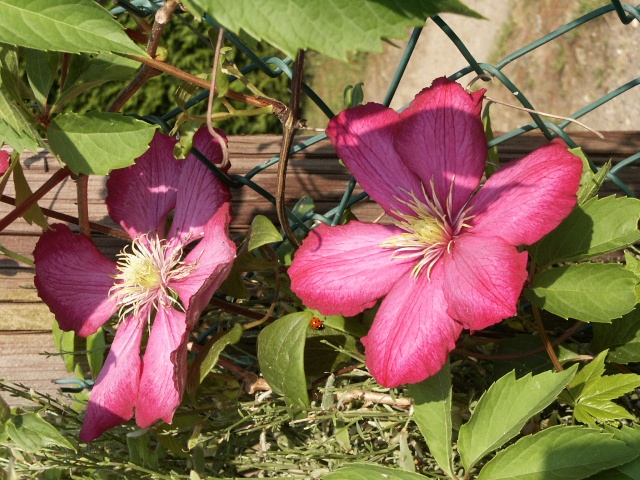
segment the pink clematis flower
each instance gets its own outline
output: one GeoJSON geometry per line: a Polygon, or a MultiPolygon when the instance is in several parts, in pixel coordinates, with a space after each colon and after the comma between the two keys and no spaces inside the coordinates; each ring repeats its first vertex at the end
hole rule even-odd
{"type": "Polygon", "coordinates": [[[366,224],[356,221],[337,227],[320,225],[305,239],[289,270],[293,291],[309,306],[325,314],[357,315],[384,297],[368,335],[363,340],[368,368],[379,383],[387,387],[422,381],[440,370],[463,329],[479,330],[516,314],[516,305],[527,276],[527,252],[519,252],[516,246],[531,245],[557,226],[574,208],[583,163],[558,140],[504,166],[478,190],[486,163],[487,146],[480,117],[483,91],[468,94],[457,84],[442,77],[418,94],[409,107],[401,113],[374,103],[343,111],[329,123],[327,133],[339,155],[367,193],[385,210],[395,225],[366,224]]]}
{"type": "MultiPolygon", "coordinates": [[[[35,282],[40,297],[47,303],[63,330],[73,330],[83,337],[92,334],[115,313],[119,315],[119,326],[105,364],[92,391],[80,436],[84,442],[92,441],[108,429],[123,423],[135,416],[139,427],[147,427],[160,418],[169,424],[184,392],[187,363],[187,340],[203,309],[227,275],[235,255],[235,247],[228,235],[231,196],[228,187],[218,179],[192,153],[184,160],[177,160],[173,155],[175,139],[157,132],[146,152],[130,167],[112,172],[107,183],[108,195],[106,200],[110,216],[124,228],[134,241],[118,255],[118,263],[108,259],[84,236],[75,234],[65,225],[55,225],[42,236],[35,248],[36,277],[35,282]],[[151,327],[143,358],[140,352],[143,334],[151,327]],[[167,232],[167,218],[172,211],[174,215],[167,232]]],[[[207,158],[220,164],[222,156],[221,147],[204,128],[195,135],[194,144],[207,158]]]]}

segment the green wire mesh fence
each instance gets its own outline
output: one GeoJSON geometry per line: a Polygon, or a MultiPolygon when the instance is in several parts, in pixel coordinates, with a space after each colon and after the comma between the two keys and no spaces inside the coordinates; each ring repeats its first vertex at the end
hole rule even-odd
{"type": "MultiPolygon", "coordinates": [[[[534,130],[538,130],[549,140],[560,137],[572,148],[579,146],[565,130],[572,122],[568,119],[558,124],[547,120],[536,112],[535,105],[527,98],[526,93],[502,71],[508,65],[524,57],[540,47],[604,15],[616,15],[624,25],[629,25],[634,19],[640,22],[640,6],[634,7],[618,0],[612,0],[610,4],[587,13],[529,44],[509,54],[494,64],[478,62],[449,25],[439,16],[434,16],[430,19],[444,32],[469,64],[448,77],[456,81],[471,72],[484,79],[490,78],[498,81],[511,92],[524,108],[528,109],[532,122],[510,131],[489,142],[489,148],[534,130]]],[[[252,61],[242,70],[243,74],[257,70],[271,77],[285,75],[291,79],[293,75],[290,58],[281,59],[276,57],[261,58],[254,53],[249,46],[233,33],[225,31],[225,38],[252,61]]],[[[204,163],[233,189],[249,187],[275,205],[275,197],[252,180],[255,175],[279,162],[279,157],[275,156],[255,167],[244,175],[227,175],[220,171],[204,157],[199,157],[204,163]]],[[[310,214],[311,219],[334,225],[340,222],[346,209],[366,198],[366,192],[354,195],[355,181],[352,177],[339,204],[322,215],[316,213],[310,214]]],[[[383,101],[389,107],[422,32],[421,26],[413,31],[383,101]]],[[[576,120],[593,111],[640,84],[640,76],[621,85],[566,117],[576,120]]],[[[607,180],[613,183],[626,195],[636,197],[635,193],[618,177],[622,170],[640,160],[640,151],[616,163],[607,174],[607,180]]],[[[146,0],[130,2],[121,0],[119,8],[112,11],[117,14],[127,10],[138,15],[148,15],[156,10],[162,2],[146,0]]],[[[335,114],[308,84],[303,83],[302,90],[317,107],[330,119],[335,114]]],[[[168,123],[184,111],[180,108],[176,108],[160,117],[146,116],[145,120],[161,125],[166,131],[170,130],[168,123]]],[[[293,146],[289,152],[293,155],[327,138],[323,132],[293,146]]],[[[186,109],[207,99],[209,92],[205,90],[186,103],[186,109]]],[[[286,213],[295,226],[307,230],[304,222],[310,218],[297,218],[290,210],[286,213]]],[[[204,20],[215,29],[220,27],[210,16],[205,15],[204,20]]],[[[600,167],[589,160],[592,170],[597,171],[600,167]]],[[[207,38],[200,38],[206,45],[210,47],[207,38]]],[[[186,23],[183,16],[178,17],[186,23]]]]}

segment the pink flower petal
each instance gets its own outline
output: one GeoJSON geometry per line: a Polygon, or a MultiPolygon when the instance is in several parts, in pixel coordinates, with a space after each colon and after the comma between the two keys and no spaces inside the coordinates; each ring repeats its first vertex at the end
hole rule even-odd
{"type": "Polygon", "coordinates": [[[169,286],[177,292],[185,308],[189,312],[195,308],[194,314],[198,316],[209,301],[212,295],[228,275],[236,252],[235,244],[229,239],[228,228],[230,217],[230,204],[225,202],[204,227],[204,236],[191,252],[184,259],[185,264],[194,263],[198,266],[185,278],[171,282],[169,286]],[[191,303],[198,292],[201,304],[197,307],[191,303]],[[207,287],[202,291],[203,286],[207,287]]]}
{"type": "Polygon", "coordinates": [[[46,231],[39,240],[34,251],[36,277],[34,281],[39,296],[49,307],[63,330],[73,330],[81,336],[91,335],[116,312],[116,302],[107,295],[114,282],[112,277],[116,272],[115,263],[105,257],[86,236],[74,234],[66,225],[54,224],[51,229],[46,231]]]}
{"type": "Polygon", "coordinates": [[[296,254],[292,264],[288,271],[291,281],[291,288],[308,307],[316,309],[326,315],[337,314],[353,316],[374,305],[377,300],[389,292],[403,275],[408,275],[416,260],[393,258],[393,250],[379,246],[387,237],[403,232],[395,227],[352,221],[345,225],[332,227],[321,225],[311,231],[296,254]]]}
{"type": "Polygon", "coordinates": [[[172,137],[160,133],[156,133],[147,151],[137,159],[135,165],[122,169],[112,171],[107,184],[108,195],[106,201],[111,218],[122,226],[133,239],[149,232],[156,232],[164,237],[164,224],[167,214],[176,206],[176,191],[180,177],[181,163],[173,156],[173,149],[176,142],[172,137]]]}
{"type": "Polygon", "coordinates": [[[503,167],[489,179],[472,200],[473,209],[470,213],[475,217],[469,222],[473,227],[473,234],[499,236],[513,245],[531,245],[558,226],[561,222],[572,210],[576,203],[579,184],[584,164],[578,157],[570,153],[562,141],[557,140],[540,148],[518,161],[511,162],[503,167]]]}
{"type": "Polygon", "coordinates": [[[4,150],[0,150],[0,176],[2,176],[8,169],[10,165],[10,155],[8,151],[4,150]]]}
{"type": "Polygon", "coordinates": [[[107,430],[124,423],[133,417],[133,408],[137,399],[141,365],[140,356],[140,345],[143,331],[146,326],[146,310],[137,315],[127,318],[120,324],[106,361],[93,389],[90,397],[80,437],[85,442],[89,442],[95,439],[107,430]]]}
{"type": "Polygon", "coordinates": [[[338,155],[344,162],[363,189],[389,214],[394,210],[410,213],[406,206],[398,202],[396,198],[409,199],[404,190],[416,193],[421,191],[420,179],[405,166],[394,148],[394,125],[398,122],[399,116],[394,110],[375,103],[368,104],[345,110],[331,120],[325,132],[332,142],[338,155]]]}
{"type": "Polygon", "coordinates": [[[410,275],[402,277],[383,301],[367,336],[362,339],[366,349],[366,364],[373,376],[381,385],[391,388],[406,383],[417,383],[438,372],[444,364],[450,351],[455,348],[455,343],[463,328],[447,314],[447,306],[443,292],[443,273],[441,264],[436,264],[431,272],[430,278],[423,272],[417,279],[410,275]]]}
{"type": "Polygon", "coordinates": [[[185,314],[170,307],[159,307],[157,312],[144,355],[139,392],[136,404],[136,423],[142,428],[147,427],[160,418],[167,423],[171,423],[175,410],[180,404],[186,381],[187,355],[186,343],[188,334],[186,327],[185,314]]]}
{"type": "Polygon", "coordinates": [[[519,253],[515,247],[506,243],[498,237],[485,237],[468,234],[457,238],[451,248],[451,253],[444,255],[442,259],[445,281],[444,286],[445,296],[449,305],[448,314],[471,330],[479,330],[516,314],[517,310],[517,302],[527,276],[527,252],[519,253]]]}
{"type": "Polygon", "coordinates": [[[434,80],[432,87],[422,90],[415,98],[408,108],[401,112],[401,120],[395,129],[394,145],[402,160],[422,181],[430,194],[429,184],[433,178],[438,200],[444,205],[449,193],[455,175],[452,209],[456,213],[464,205],[479,184],[484,170],[487,153],[487,145],[480,114],[484,89],[468,95],[459,84],[444,78],[434,80]]]}
{"type": "MultiPolygon", "coordinates": [[[[214,175],[194,154],[189,154],[183,163],[182,171],[179,182],[175,213],[170,231],[167,238],[180,237],[182,245],[201,237],[203,233],[204,226],[219,208],[222,204],[231,200],[231,194],[228,186],[214,175]]],[[[215,164],[219,164],[222,160],[222,150],[216,141],[203,126],[196,134],[194,138],[194,146],[215,164]]],[[[217,131],[223,136],[223,132],[217,131]]]]}

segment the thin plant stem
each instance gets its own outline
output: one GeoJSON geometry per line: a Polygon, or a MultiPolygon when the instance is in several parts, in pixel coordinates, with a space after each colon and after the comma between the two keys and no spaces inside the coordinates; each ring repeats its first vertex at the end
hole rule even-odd
{"type": "Polygon", "coordinates": [[[278,219],[283,230],[287,238],[292,245],[297,248],[300,244],[293,231],[290,225],[286,214],[285,197],[286,174],[292,141],[300,123],[299,114],[299,106],[303,72],[304,66],[304,51],[299,49],[293,73],[291,91],[291,97],[289,111],[284,124],[283,138],[280,150],[280,158],[277,175],[278,181],[276,195],[276,206],[278,219]]]}
{"type": "Polygon", "coordinates": [[[0,219],[0,233],[14,221],[25,213],[29,208],[35,204],[52,189],[71,174],[69,167],[64,167],[51,176],[44,184],[23,202],[6,215],[4,218],[0,219]]]}
{"type": "Polygon", "coordinates": [[[533,313],[542,341],[547,352],[554,366],[559,372],[564,370],[558,359],[553,348],[554,348],[549,339],[546,332],[541,316],[540,312],[537,306],[532,305],[533,313]]]}
{"type": "Polygon", "coordinates": [[[81,174],[75,179],[76,183],[77,204],[78,210],[78,222],[80,229],[80,233],[88,238],[91,238],[91,231],[89,223],[88,198],[88,181],[89,179],[87,175],[81,174]]]}
{"type": "Polygon", "coordinates": [[[213,102],[216,92],[216,83],[219,65],[220,53],[222,47],[224,36],[224,28],[219,28],[218,35],[214,56],[212,71],[212,75],[208,100],[207,105],[207,127],[210,135],[216,139],[222,150],[222,160],[219,168],[224,170],[229,165],[228,147],[226,142],[219,133],[215,131],[212,124],[213,102]]]}

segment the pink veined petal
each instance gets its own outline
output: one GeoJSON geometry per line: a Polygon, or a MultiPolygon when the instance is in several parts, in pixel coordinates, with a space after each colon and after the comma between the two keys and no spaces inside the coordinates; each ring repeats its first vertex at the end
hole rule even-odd
{"type": "Polygon", "coordinates": [[[383,301],[367,336],[361,340],[365,346],[366,364],[373,376],[381,385],[391,388],[406,383],[417,383],[438,372],[444,364],[462,330],[462,326],[447,314],[447,305],[443,292],[443,274],[441,264],[436,264],[432,270],[429,278],[423,271],[417,278],[407,275],[400,279],[383,301]]]}
{"type": "MultiPolygon", "coordinates": [[[[231,194],[228,186],[214,175],[194,154],[189,154],[183,163],[178,190],[175,213],[170,231],[167,238],[180,237],[182,245],[202,237],[204,226],[219,208],[222,204],[231,200],[231,194]]],[[[194,146],[216,165],[222,161],[222,149],[215,139],[208,132],[206,127],[201,127],[195,135],[194,140],[194,146]]],[[[220,135],[224,137],[224,132],[217,130],[220,135]]]]}
{"type": "Polygon", "coordinates": [[[98,437],[107,430],[124,423],[133,417],[133,410],[138,394],[141,364],[140,357],[140,345],[143,331],[146,325],[146,309],[135,316],[128,317],[120,324],[106,361],[93,389],[90,397],[80,437],[85,442],[90,442],[98,437]]]}
{"type": "Polygon", "coordinates": [[[147,427],[157,420],[161,419],[167,423],[171,423],[175,411],[181,401],[186,381],[187,369],[187,354],[186,343],[188,332],[186,328],[185,314],[167,306],[158,308],[146,349],[143,357],[139,391],[135,408],[136,423],[142,428],[147,427]]]}
{"type": "Polygon", "coordinates": [[[487,327],[516,314],[517,310],[517,302],[527,276],[527,252],[519,253],[515,247],[503,241],[498,237],[485,237],[469,234],[456,238],[450,252],[442,257],[445,284],[444,288],[445,296],[449,306],[448,312],[450,316],[462,323],[465,328],[477,330],[487,327]]]}
{"type": "Polygon", "coordinates": [[[531,245],[558,226],[569,214],[575,206],[583,165],[582,161],[566,149],[566,145],[560,140],[556,140],[550,144],[542,147],[518,161],[510,162],[489,178],[471,201],[473,217],[470,222],[474,234],[499,236],[513,245],[531,245]]]}
{"type": "Polygon", "coordinates": [[[330,227],[323,224],[311,231],[296,254],[288,272],[291,279],[291,288],[308,307],[316,309],[326,315],[338,314],[353,316],[374,305],[378,299],[388,293],[402,276],[408,276],[415,263],[415,259],[393,258],[393,249],[379,247],[380,243],[392,236],[403,232],[396,227],[362,223],[354,220],[345,225],[330,227]]]}
{"type": "Polygon", "coordinates": [[[172,137],[160,133],[156,133],[147,151],[137,159],[135,165],[123,169],[113,170],[107,183],[108,195],[106,201],[109,213],[112,219],[120,224],[132,238],[155,231],[164,237],[164,224],[167,214],[176,206],[176,193],[182,165],[173,155],[173,149],[176,142],[172,137]]]}
{"type": "Polygon", "coordinates": [[[177,292],[187,312],[196,308],[193,314],[198,316],[209,301],[211,297],[228,275],[236,252],[235,244],[229,239],[228,228],[230,220],[230,204],[225,202],[204,227],[204,236],[184,260],[185,264],[196,263],[196,268],[187,277],[171,282],[168,286],[177,292]],[[197,293],[200,300],[197,307],[192,304],[197,293]],[[203,291],[202,286],[207,286],[203,291]]]}
{"type": "Polygon", "coordinates": [[[429,184],[433,178],[437,198],[443,206],[450,192],[452,181],[454,181],[452,211],[457,213],[467,201],[479,184],[484,170],[487,153],[487,145],[480,114],[484,89],[470,94],[466,93],[460,85],[445,78],[439,78],[434,81],[432,86],[419,92],[408,108],[400,113],[401,120],[395,127],[394,145],[402,160],[422,181],[431,195],[429,184]]]}
{"type": "Polygon", "coordinates": [[[394,147],[394,125],[398,122],[399,116],[394,110],[375,103],[368,104],[345,110],[331,120],[326,130],[326,134],[332,142],[338,155],[344,162],[363,189],[389,214],[394,210],[407,213],[412,213],[405,205],[397,201],[396,197],[406,200],[410,198],[404,191],[420,192],[422,188],[418,177],[409,170],[401,160],[394,147]]]}
{"type": "Polygon", "coordinates": [[[8,169],[10,165],[10,155],[8,151],[4,150],[0,150],[0,176],[4,174],[8,169]]]}
{"type": "Polygon", "coordinates": [[[114,285],[111,276],[117,272],[115,263],[104,256],[86,236],[74,234],[66,225],[54,224],[51,229],[46,231],[39,240],[34,251],[36,275],[34,281],[39,296],[49,307],[62,329],[66,331],[73,330],[82,337],[92,334],[115,313],[117,308],[115,300],[109,298],[109,290],[114,285]]]}

